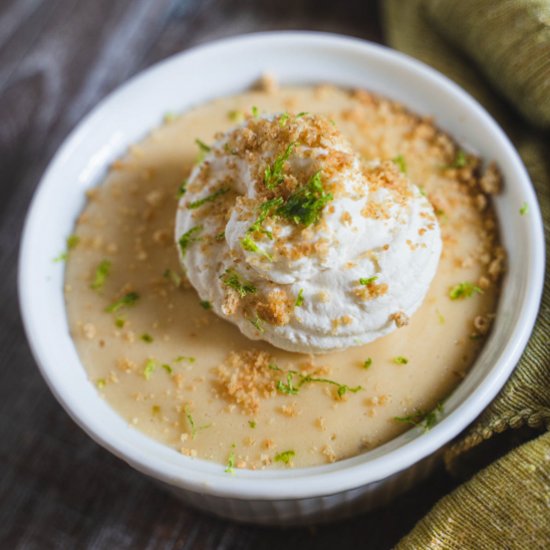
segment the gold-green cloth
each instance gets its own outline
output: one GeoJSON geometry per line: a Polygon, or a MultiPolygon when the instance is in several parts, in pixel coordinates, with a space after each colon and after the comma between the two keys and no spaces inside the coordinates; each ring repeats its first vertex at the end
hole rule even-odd
{"type": "MultiPolygon", "coordinates": [[[[547,275],[541,308],[533,334],[520,362],[511,378],[494,401],[482,414],[445,452],[446,465],[451,473],[468,480],[439,502],[399,544],[398,549],[550,549],[550,285],[547,275]]],[[[548,269],[550,230],[550,0],[386,0],[382,2],[386,38],[389,45],[421,60],[444,73],[468,91],[486,107],[502,126],[520,153],[534,184],[544,219],[548,269]]]]}

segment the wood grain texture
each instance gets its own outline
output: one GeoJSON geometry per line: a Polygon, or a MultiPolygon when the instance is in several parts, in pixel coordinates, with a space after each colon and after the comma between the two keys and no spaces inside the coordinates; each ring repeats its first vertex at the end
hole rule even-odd
{"type": "Polygon", "coordinates": [[[88,548],[97,549],[156,548],[215,549],[310,548],[390,548],[453,484],[442,471],[385,509],[338,524],[309,529],[273,529],[237,525],[193,511],[92,442],[61,409],[41,378],[25,342],[16,297],[16,269],[20,234],[26,210],[43,170],[66,135],[99,100],[135,73],[157,61],[193,45],[229,35],[268,29],[314,29],[349,34],[376,41],[382,40],[377,2],[354,0],[341,3],[324,0],[131,0],[3,0],[0,4],[0,267],[0,510],[0,549],[88,548]]]}

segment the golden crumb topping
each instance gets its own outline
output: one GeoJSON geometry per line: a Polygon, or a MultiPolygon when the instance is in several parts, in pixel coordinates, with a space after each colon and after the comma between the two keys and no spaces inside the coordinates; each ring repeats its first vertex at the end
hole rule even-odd
{"type": "Polygon", "coordinates": [[[259,411],[260,401],[275,394],[275,381],[269,366],[274,359],[266,352],[255,350],[245,350],[238,352],[234,351],[230,353],[224,363],[218,367],[215,372],[217,381],[216,388],[220,395],[241,408],[243,412],[253,415],[259,411]]]}
{"type": "Polygon", "coordinates": [[[261,319],[274,325],[280,326],[288,324],[290,320],[290,316],[294,308],[294,300],[290,299],[285,291],[281,289],[275,289],[267,293],[267,296],[260,298],[256,304],[256,311],[261,319]]]}

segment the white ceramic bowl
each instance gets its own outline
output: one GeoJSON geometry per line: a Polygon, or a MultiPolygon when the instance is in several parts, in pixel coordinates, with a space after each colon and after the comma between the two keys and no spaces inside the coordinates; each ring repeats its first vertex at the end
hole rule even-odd
{"type": "Polygon", "coordinates": [[[20,303],[26,331],[34,356],[48,385],[67,412],[93,439],[138,470],[160,480],[190,504],[219,515],[247,522],[288,524],[331,519],[380,505],[427,473],[437,456],[437,451],[475,419],[505,383],[527,343],[538,308],[543,281],[544,247],[540,214],[529,178],[514,148],[498,126],[478,103],[444,76],[405,55],[363,41],[326,34],[296,32],[249,35],[213,43],[179,54],[139,74],[103,101],[73,131],[50,164],[36,192],[26,223],[21,247],[19,281],[20,303]],[[85,202],[84,192],[101,181],[109,164],[160,122],[166,111],[182,111],[198,103],[247,89],[264,71],[274,72],[282,83],[311,83],[328,82],[351,87],[361,87],[392,97],[419,113],[434,116],[438,125],[485,158],[496,160],[505,177],[505,192],[495,200],[504,244],[510,257],[493,332],[470,373],[447,401],[445,418],[426,435],[414,429],[370,452],[332,464],[302,469],[262,471],[240,470],[229,476],[220,465],[182,455],[134,430],[105,403],[87,378],[69,333],[62,288],[65,266],[51,261],[62,249],[85,202]],[[518,211],[523,202],[529,203],[529,214],[521,217],[518,211]]]}

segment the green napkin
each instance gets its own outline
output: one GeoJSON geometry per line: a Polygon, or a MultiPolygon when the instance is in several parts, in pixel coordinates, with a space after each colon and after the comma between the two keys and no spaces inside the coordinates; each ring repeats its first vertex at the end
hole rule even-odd
{"type": "MultiPolygon", "coordinates": [[[[550,545],[550,383],[550,284],[547,276],[539,316],[529,344],[514,374],[494,401],[470,427],[447,449],[445,457],[447,468],[454,474],[466,478],[480,468],[485,467],[451,494],[441,500],[400,544],[398,548],[463,549],[476,548],[544,548],[550,545]]],[[[444,73],[468,91],[486,107],[502,126],[517,148],[533,181],[544,218],[547,248],[547,274],[550,236],[550,54],[550,0],[388,0],[382,3],[387,42],[392,46],[427,63],[444,73]]]]}

